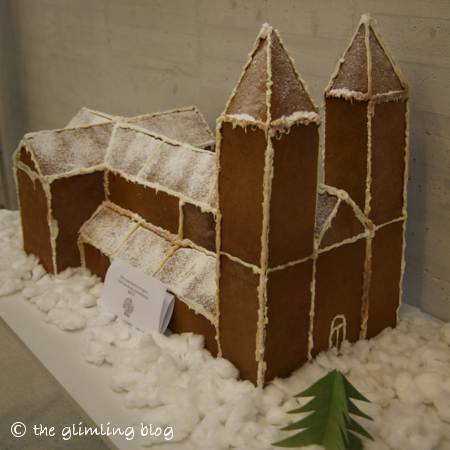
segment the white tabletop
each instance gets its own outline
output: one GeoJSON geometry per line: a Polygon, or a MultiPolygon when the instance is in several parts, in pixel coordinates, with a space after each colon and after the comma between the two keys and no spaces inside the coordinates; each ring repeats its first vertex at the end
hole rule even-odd
{"type": "Polygon", "coordinates": [[[33,305],[26,301],[21,294],[0,298],[0,318],[59,384],[73,405],[88,422],[90,426],[95,427],[100,431],[102,424],[104,433],[109,422],[110,432],[113,427],[125,431],[128,427],[135,426],[133,439],[127,440],[125,435],[100,436],[111,449],[128,450],[143,449],[139,444],[140,434],[139,410],[130,410],[125,407],[123,400],[123,394],[112,391],[108,386],[110,367],[107,363],[100,366],[87,363],[81,354],[80,341],[82,331],[68,332],[63,332],[58,328],[45,322],[42,313],[33,305]]]}

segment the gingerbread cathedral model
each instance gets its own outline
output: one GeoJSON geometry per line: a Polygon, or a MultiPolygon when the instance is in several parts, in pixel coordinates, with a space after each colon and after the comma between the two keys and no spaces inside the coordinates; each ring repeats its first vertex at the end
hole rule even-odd
{"type": "Polygon", "coordinates": [[[346,339],[352,342],[377,335],[383,328],[396,326],[403,270],[408,144],[408,86],[372,19],[365,14],[325,93],[325,148],[323,156],[325,184],[318,184],[320,116],[277,31],[264,24],[240,80],[217,123],[216,143],[198,109],[190,108],[127,119],[83,109],[65,129],[26,134],[14,156],[15,170],[21,212],[25,252],[37,254],[47,271],[55,273],[80,263],[102,278],[116,256],[167,284],[176,297],[175,310],[169,326],[173,332],[195,332],[205,336],[205,345],[213,355],[227,358],[240,369],[241,377],[261,386],[276,377],[285,377],[312,357],[346,339]]]}

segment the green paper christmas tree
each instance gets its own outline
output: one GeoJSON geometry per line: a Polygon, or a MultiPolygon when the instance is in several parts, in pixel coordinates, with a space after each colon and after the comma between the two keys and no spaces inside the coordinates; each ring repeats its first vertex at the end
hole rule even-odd
{"type": "Polygon", "coordinates": [[[288,438],[273,444],[275,446],[289,448],[297,448],[315,444],[322,445],[328,450],[360,450],[364,447],[361,440],[354,432],[373,440],[369,433],[350,416],[350,414],[372,420],[371,418],[358,409],[351,399],[370,402],[354,388],[348,380],[338,371],[334,370],[305,390],[294,397],[315,397],[301,408],[287,412],[291,414],[303,413],[313,411],[310,415],[282,429],[283,430],[303,430],[288,438]]]}

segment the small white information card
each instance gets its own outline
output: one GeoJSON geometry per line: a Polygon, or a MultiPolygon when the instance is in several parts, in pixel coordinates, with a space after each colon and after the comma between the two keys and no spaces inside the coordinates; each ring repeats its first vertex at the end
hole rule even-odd
{"type": "Polygon", "coordinates": [[[117,257],[112,263],[106,274],[103,292],[99,303],[110,312],[144,332],[158,331],[164,333],[171,318],[174,306],[174,296],[166,291],[166,286],[158,280],[145,274],[117,257]]]}

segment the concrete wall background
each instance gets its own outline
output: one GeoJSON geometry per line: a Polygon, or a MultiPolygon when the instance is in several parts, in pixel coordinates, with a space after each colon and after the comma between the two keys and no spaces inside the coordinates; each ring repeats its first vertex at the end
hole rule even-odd
{"type": "Polygon", "coordinates": [[[378,21],[380,29],[409,83],[411,91],[411,125],[406,268],[404,283],[404,300],[443,320],[450,321],[450,135],[450,2],[445,0],[131,0],[0,0],[0,146],[4,189],[0,190],[0,202],[11,208],[17,207],[11,169],[11,155],[25,132],[64,127],[83,105],[112,114],[130,116],[197,104],[212,129],[240,75],[262,23],[267,22],[278,29],[316,103],[320,105],[323,92],[339,58],[346,48],[363,13],[370,12],[378,21]]]}

